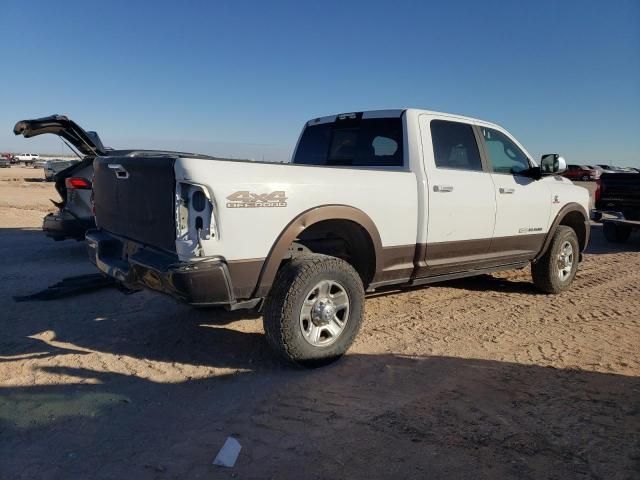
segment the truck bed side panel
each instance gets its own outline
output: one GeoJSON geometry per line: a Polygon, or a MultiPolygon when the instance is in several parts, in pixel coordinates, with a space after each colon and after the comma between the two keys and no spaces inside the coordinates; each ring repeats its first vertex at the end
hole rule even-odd
{"type": "Polygon", "coordinates": [[[198,179],[198,183],[206,186],[214,198],[220,236],[202,242],[205,255],[222,255],[228,260],[265,259],[273,244],[290,222],[307,210],[324,205],[345,205],[359,209],[369,216],[378,230],[383,247],[402,246],[416,247],[418,209],[416,176],[408,171],[401,171],[324,167],[225,161],[214,161],[180,158],[176,163],[176,179],[198,179]],[[250,198],[274,201],[250,203],[250,198]]]}

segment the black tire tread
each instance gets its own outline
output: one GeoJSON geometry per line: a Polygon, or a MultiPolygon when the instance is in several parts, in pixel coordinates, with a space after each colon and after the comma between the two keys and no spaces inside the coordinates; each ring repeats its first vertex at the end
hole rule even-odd
{"type": "Polygon", "coordinates": [[[568,282],[561,282],[555,272],[556,267],[555,262],[556,250],[559,244],[564,240],[573,240],[573,245],[577,263],[577,258],[579,254],[579,245],[576,233],[570,226],[561,225],[556,228],[551,241],[544,255],[531,265],[532,278],[535,285],[538,289],[546,293],[556,294],[568,289],[574,278],[577,270],[577,264],[576,266],[573,273],[568,282]]]}
{"type": "MultiPolygon", "coordinates": [[[[304,289],[305,283],[313,276],[324,271],[339,271],[355,279],[359,291],[360,301],[364,304],[364,289],[359,275],[351,265],[336,257],[318,254],[311,254],[293,258],[281,267],[268,296],[265,301],[263,316],[263,322],[266,338],[271,347],[286,359],[295,363],[303,364],[304,355],[295,345],[287,341],[288,334],[285,330],[292,326],[282,319],[297,316],[296,307],[299,297],[307,293],[304,289]]],[[[358,332],[362,318],[363,307],[359,316],[349,317],[349,322],[357,322],[357,328],[353,328],[350,332],[344,332],[345,338],[339,338],[337,343],[351,345],[358,332]]],[[[325,352],[329,358],[334,353],[336,349],[331,347],[325,352]]],[[[319,363],[323,360],[318,358],[319,363]]]]}

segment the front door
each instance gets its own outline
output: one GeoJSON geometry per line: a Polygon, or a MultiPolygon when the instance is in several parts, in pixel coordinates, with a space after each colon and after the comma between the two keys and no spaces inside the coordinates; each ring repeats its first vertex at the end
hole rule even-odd
{"type": "Polygon", "coordinates": [[[552,199],[550,190],[544,181],[536,180],[527,174],[533,164],[527,156],[507,134],[492,128],[479,126],[482,137],[494,185],[497,209],[495,227],[490,253],[514,260],[529,259],[535,256],[541,248],[548,229],[552,199]]]}
{"type": "Polygon", "coordinates": [[[427,241],[424,257],[419,265],[417,276],[422,276],[467,270],[475,264],[485,259],[490,247],[495,220],[496,206],[493,182],[490,175],[483,167],[476,135],[471,124],[430,115],[422,115],[420,121],[425,169],[428,184],[427,205],[427,241]]]}

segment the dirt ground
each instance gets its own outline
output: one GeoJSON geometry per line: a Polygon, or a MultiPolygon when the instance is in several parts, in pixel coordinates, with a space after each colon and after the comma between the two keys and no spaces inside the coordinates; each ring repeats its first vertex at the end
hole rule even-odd
{"type": "Polygon", "coordinates": [[[0,173],[0,479],[156,479],[271,478],[278,479],[397,478],[640,479],[640,237],[615,249],[603,240],[600,227],[594,226],[591,245],[571,291],[558,296],[541,295],[532,286],[528,269],[402,291],[377,293],[367,299],[364,327],[349,354],[332,366],[310,371],[291,368],[274,357],[265,344],[260,317],[242,312],[192,309],[158,294],[143,292],[127,295],[111,288],[56,301],[16,303],[12,296],[33,293],[69,276],[95,272],[80,241],[52,242],[39,231],[42,215],[53,207],[47,198],[56,198],[52,185],[37,181],[41,170],[11,168],[0,173]],[[211,465],[227,436],[236,437],[243,447],[235,467],[228,469],[211,465]]]}

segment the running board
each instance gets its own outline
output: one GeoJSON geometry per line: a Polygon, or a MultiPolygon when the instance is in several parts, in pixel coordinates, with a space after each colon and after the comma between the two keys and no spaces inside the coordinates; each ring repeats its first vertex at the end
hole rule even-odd
{"type": "Polygon", "coordinates": [[[521,269],[529,265],[530,261],[528,261],[511,264],[498,266],[472,270],[446,274],[437,275],[426,277],[413,279],[409,284],[410,286],[414,286],[451,280],[502,271],[509,270],[521,269]]]}

